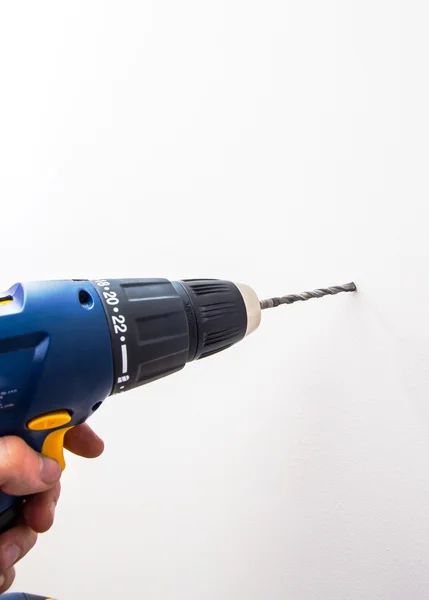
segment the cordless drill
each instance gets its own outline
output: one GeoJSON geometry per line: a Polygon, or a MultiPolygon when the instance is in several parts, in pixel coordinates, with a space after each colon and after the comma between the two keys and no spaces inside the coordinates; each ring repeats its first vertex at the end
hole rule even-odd
{"type": "MultiPolygon", "coordinates": [[[[247,286],[222,280],[206,279],[171,281],[164,279],[102,279],[98,280],[68,280],[19,283],[0,295],[0,436],[13,435],[21,437],[35,450],[56,459],[64,470],[63,442],[66,431],[86,421],[102,404],[107,397],[130,390],[181,370],[189,362],[207,357],[232,346],[258,327],[261,317],[260,303],[255,292],[247,286]]],[[[0,492],[0,534],[14,525],[25,499],[0,492]]]]}
{"type": "MultiPolygon", "coordinates": [[[[21,437],[34,450],[56,459],[64,470],[63,444],[66,431],[84,422],[102,405],[105,399],[179,371],[189,362],[210,356],[232,346],[254,331],[260,325],[262,309],[356,290],[354,283],[261,301],[250,286],[217,279],[191,279],[176,281],[164,279],[104,279],[94,280],[67,280],[17,283],[0,296],[0,436],[12,435],[21,437]]],[[[26,498],[11,496],[0,491],[0,534],[16,524],[26,498]]],[[[53,600],[30,594],[13,593],[2,596],[10,600],[53,600]]]]}

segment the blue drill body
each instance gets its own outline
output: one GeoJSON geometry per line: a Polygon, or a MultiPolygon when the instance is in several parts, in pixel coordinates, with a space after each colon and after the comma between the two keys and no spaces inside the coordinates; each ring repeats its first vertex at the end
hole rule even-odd
{"type": "MultiPolygon", "coordinates": [[[[90,282],[52,281],[15,285],[2,296],[8,300],[0,304],[0,436],[16,435],[22,438],[36,451],[41,452],[46,436],[52,431],[34,431],[25,426],[32,418],[66,408],[72,414],[68,426],[79,424],[87,419],[95,402],[109,396],[113,385],[113,364],[109,330],[104,309],[90,282]],[[79,300],[79,294],[82,290],[90,295],[89,304],[83,305],[79,300]]],[[[0,513],[19,500],[0,493],[0,513]]]]}

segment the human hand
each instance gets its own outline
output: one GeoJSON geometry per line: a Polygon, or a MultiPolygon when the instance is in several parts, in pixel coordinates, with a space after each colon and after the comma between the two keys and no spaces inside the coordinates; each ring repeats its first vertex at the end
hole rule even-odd
{"type": "MultiPolygon", "coordinates": [[[[20,523],[0,536],[0,593],[5,592],[13,583],[15,576],[14,565],[34,547],[39,533],[46,532],[53,525],[55,509],[61,492],[60,480],[62,472],[58,462],[35,452],[20,438],[12,436],[0,437],[0,489],[7,494],[19,496],[32,495],[25,503],[20,523]]],[[[65,435],[64,447],[75,454],[87,458],[95,458],[101,455],[104,449],[104,443],[86,423],[70,429],[65,435]]]]}

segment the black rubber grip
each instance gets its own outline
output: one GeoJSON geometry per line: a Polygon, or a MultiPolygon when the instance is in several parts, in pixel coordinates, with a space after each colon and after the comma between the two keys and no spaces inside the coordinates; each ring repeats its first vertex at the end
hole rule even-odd
{"type": "Polygon", "coordinates": [[[228,348],[242,339],[245,335],[247,327],[247,310],[242,296],[236,285],[230,281],[214,279],[188,279],[172,283],[181,295],[187,311],[190,328],[190,336],[191,340],[188,360],[195,360],[207,357],[228,348]]]}

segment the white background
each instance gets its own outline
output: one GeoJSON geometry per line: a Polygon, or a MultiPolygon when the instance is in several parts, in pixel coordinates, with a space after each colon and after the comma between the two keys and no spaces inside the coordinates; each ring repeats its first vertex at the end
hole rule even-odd
{"type": "Polygon", "coordinates": [[[186,368],[179,374],[108,401],[91,422],[107,444],[104,456],[94,462],[69,456],[56,523],[20,565],[14,589],[50,595],[61,600],[144,598],[151,600],[327,600],[426,599],[429,594],[429,175],[429,118],[427,2],[390,0],[226,1],[182,0],[113,2],[76,0],[2,3],[0,10],[0,246],[2,287],[27,279],[86,277],[218,277],[247,282],[263,297],[355,280],[361,291],[266,312],[260,330],[236,348],[186,368]]]}

